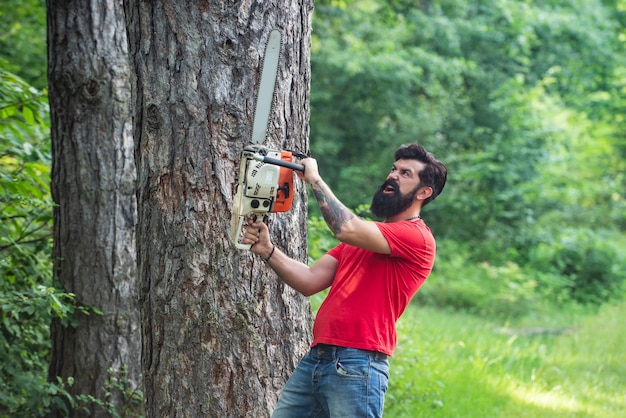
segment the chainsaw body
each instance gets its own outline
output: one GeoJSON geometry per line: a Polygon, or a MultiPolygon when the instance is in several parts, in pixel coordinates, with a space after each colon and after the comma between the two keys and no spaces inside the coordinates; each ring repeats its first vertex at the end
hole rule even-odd
{"type": "Polygon", "coordinates": [[[250,249],[250,245],[241,244],[242,230],[246,217],[250,215],[261,215],[277,212],[286,212],[292,207],[293,199],[293,170],[295,169],[303,171],[303,166],[292,163],[293,156],[291,151],[273,150],[257,145],[247,147],[242,151],[236,193],[234,198],[230,232],[232,242],[238,249],[250,249]]]}

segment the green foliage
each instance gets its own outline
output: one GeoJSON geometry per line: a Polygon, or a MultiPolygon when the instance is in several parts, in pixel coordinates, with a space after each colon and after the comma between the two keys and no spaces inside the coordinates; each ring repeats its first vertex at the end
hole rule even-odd
{"type": "Polygon", "coordinates": [[[12,282],[25,282],[33,273],[42,271],[38,258],[32,256],[46,251],[50,244],[51,233],[52,203],[49,191],[50,152],[48,110],[46,92],[36,90],[16,76],[0,69],[0,160],[0,206],[1,210],[0,239],[0,251],[10,250],[13,256],[18,255],[28,261],[24,265],[14,264],[10,256],[4,260],[16,268],[11,270],[10,276],[3,275],[12,282]],[[29,245],[35,250],[21,251],[23,245],[29,245]]]}
{"type": "Polygon", "coordinates": [[[316,7],[312,48],[311,148],[320,161],[320,170],[338,196],[351,207],[370,201],[374,188],[386,175],[393,149],[402,143],[420,141],[448,165],[450,175],[446,189],[436,203],[425,208],[424,216],[438,237],[473,243],[471,259],[500,265],[508,260],[524,265],[545,221],[553,225],[570,225],[582,218],[592,228],[617,226],[624,231],[626,207],[624,196],[626,151],[623,140],[626,69],[623,2],[579,1],[521,2],[510,0],[475,3],[461,0],[443,0],[415,3],[403,1],[324,1],[316,7]],[[580,195],[583,182],[586,194],[580,195]]]}
{"type": "Polygon", "coordinates": [[[550,293],[559,291],[554,285],[566,286],[570,283],[554,275],[540,273],[536,270],[526,269],[510,261],[500,265],[494,265],[487,262],[476,263],[470,259],[470,249],[453,241],[441,240],[438,244],[438,256],[431,276],[420,290],[415,299],[416,303],[467,312],[483,316],[518,317],[539,309],[539,305],[549,296],[543,288],[544,283],[550,283],[550,293]]]}
{"type": "Polygon", "coordinates": [[[3,354],[1,363],[0,378],[0,417],[41,416],[55,406],[54,398],[60,390],[54,384],[46,382],[47,364],[49,353],[49,336],[48,325],[53,316],[67,319],[71,313],[71,296],[53,288],[34,284],[30,287],[19,286],[17,287],[9,286],[4,281],[0,286],[0,349],[3,354]]]}
{"type": "Polygon", "coordinates": [[[462,59],[444,59],[413,41],[420,31],[402,16],[394,16],[379,2],[367,1],[318,6],[315,13],[312,57],[311,118],[311,147],[315,156],[323,157],[320,168],[343,202],[353,207],[370,201],[373,191],[372,185],[381,183],[392,163],[393,149],[404,143],[413,142],[416,137],[437,135],[444,119],[456,120],[455,108],[462,103],[462,73],[466,66],[462,59]]]}
{"type": "Polygon", "coordinates": [[[472,251],[468,245],[461,245],[454,241],[442,240],[438,241],[438,255],[433,272],[414,300],[419,304],[439,307],[486,316],[497,316],[511,318],[540,313],[550,306],[561,306],[572,301],[585,304],[599,304],[623,298],[622,288],[626,281],[626,257],[618,251],[624,244],[617,235],[601,234],[586,230],[563,231],[559,243],[551,237],[547,242],[538,244],[531,252],[527,263],[520,265],[509,260],[501,264],[472,261],[472,251]]]}
{"type": "Polygon", "coordinates": [[[55,399],[62,406],[61,408],[66,414],[70,409],[61,399],[66,399],[74,414],[90,413],[91,407],[96,406],[96,410],[103,411],[109,416],[115,418],[139,418],[143,416],[136,411],[141,411],[141,406],[143,402],[143,392],[137,389],[132,388],[127,379],[128,372],[126,364],[119,370],[112,368],[107,370],[109,377],[105,380],[104,387],[104,399],[100,399],[88,394],[80,394],[72,397],[65,388],[73,386],[74,378],[69,378],[65,383],[59,378],[59,396],[55,399]]]}
{"type": "Polygon", "coordinates": [[[46,0],[0,0],[0,68],[19,75],[38,89],[44,89],[47,85],[46,62],[46,0]]]}
{"type": "Polygon", "coordinates": [[[49,323],[54,316],[67,323],[73,310],[72,296],[54,288],[52,284],[51,239],[52,203],[49,192],[50,143],[48,135],[49,125],[46,93],[33,88],[15,75],[0,70],[0,299],[0,350],[2,354],[0,373],[0,416],[38,416],[53,407],[53,396],[59,391],[56,386],[46,382],[47,364],[49,353],[49,323]]]}
{"type": "Polygon", "coordinates": [[[534,269],[541,271],[547,271],[564,278],[566,285],[567,297],[581,303],[600,304],[623,296],[620,292],[622,285],[626,280],[626,256],[619,252],[624,243],[616,244],[621,239],[617,234],[599,233],[586,229],[562,230],[558,243],[552,240],[548,243],[541,243],[533,250],[530,262],[534,269]]]}

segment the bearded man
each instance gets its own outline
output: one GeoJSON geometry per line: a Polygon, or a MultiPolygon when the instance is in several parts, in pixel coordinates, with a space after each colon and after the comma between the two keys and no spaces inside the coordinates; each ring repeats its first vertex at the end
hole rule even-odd
{"type": "Polygon", "coordinates": [[[434,237],[420,216],[422,208],[437,197],[444,188],[447,177],[447,168],[422,146],[413,144],[398,148],[395,153],[395,161],[386,180],[374,195],[370,211],[384,222],[367,221],[358,217],[339,201],[320,176],[316,160],[309,158],[300,161],[306,170],[298,176],[310,185],[326,223],[340,243],[310,266],[291,258],[272,244],[268,228],[264,223],[249,219],[242,243],[252,245],[251,251],[263,258],[284,283],[307,296],[331,287],[315,318],[311,349],[300,362],[281,392],[273,417],[381,417],[389,378],[388,356],[392,355],[397,342],[396,322],[432,270],[436,249],[434,237]]]}

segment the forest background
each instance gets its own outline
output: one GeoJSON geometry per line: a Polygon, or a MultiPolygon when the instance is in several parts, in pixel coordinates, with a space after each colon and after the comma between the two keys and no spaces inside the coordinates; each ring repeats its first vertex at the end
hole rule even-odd
{"type": "MultiPolygon", "coordinates": [[[[386,416],[616,416],[626,408],[626,364],[623,352],[626,281],[626,30],[626,1],[573,0],[535,1],[493,0],[480,1],[317,0],[313,19],[310,144],[323,175],[341,200],[364,216],[374,188],[386,175],[394,148],[401,144],[419,141],[447,164],[450,176],[444,193],[422,213],[438,240],[438,258],[433,274],[399,324],[402,337],[392,364],[392,381],[386,409],[386,416]]],[[[52,408],[68,382],[45,382],[49,350],[48,324],[53,315],[72,323],[72,296],[54,284],[51,256],[50,140],[46,88],[45,1],[0,1],[0,348],[0,416],[35,416],[52,408]]],[[[312,261],[335,242],[311,207],[308,250],[312,261]]]]}

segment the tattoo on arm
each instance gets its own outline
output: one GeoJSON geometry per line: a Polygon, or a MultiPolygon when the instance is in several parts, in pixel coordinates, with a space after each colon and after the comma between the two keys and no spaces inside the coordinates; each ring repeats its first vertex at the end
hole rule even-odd
{"type": "Polygon", "coordinates": [[[317,201],[323,217],[331,230],[336,235],[341,232],[342,227],[344,223],[349,221],[356,216],[339,201],[325,183],[321,181],[316,181],[312,186],[313,193],[317,201]]]}

